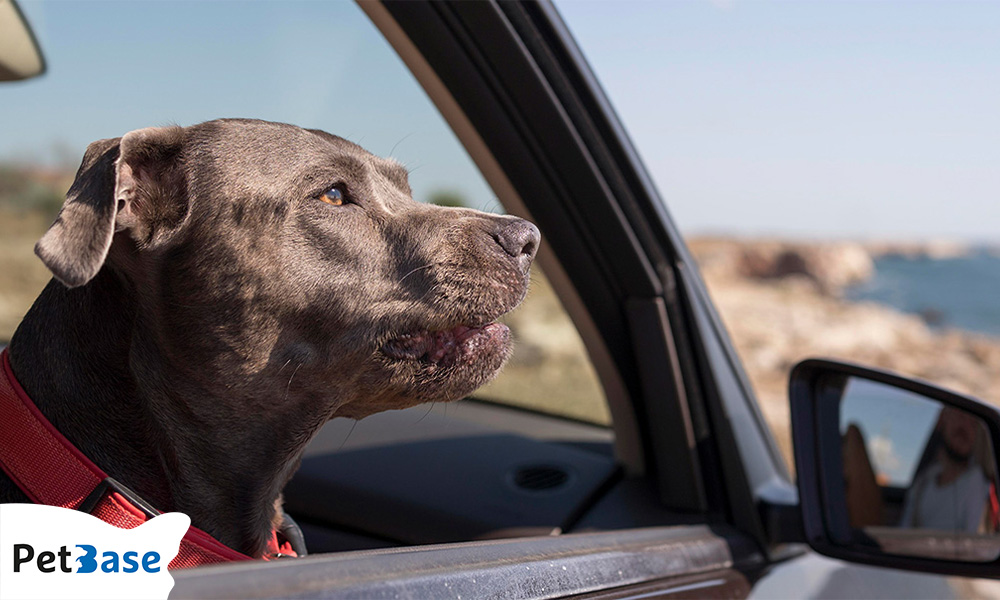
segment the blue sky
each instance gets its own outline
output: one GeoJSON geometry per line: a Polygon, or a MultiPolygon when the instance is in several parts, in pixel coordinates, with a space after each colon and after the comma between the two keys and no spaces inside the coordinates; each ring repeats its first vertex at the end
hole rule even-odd
{"type": "MultiPolygon", "coordinates": [[[[1000,226],[1000,4],[941,2],[614,2],[573,0],[557,4],[615,105],[677,221],[685,231],[837,237],[948,237],[998,241],[1000,226]]],[[[185,125],[220,116],[249,116],[319,127],[361,143],[374,152],[394,155],[412,168],[415,194],[422,199],[435,190],[452,189],[465,195],[475,207],[494,208],[493,197],[447,127],[400,62],[355,5],[335,2],[136,2],[28,2],[21,2],[41,41],[51,70],[43,79],[0,87],[0,156],[52,160],[54,147],[77,159],[88,142],[144,126],[174,122],[185,125]]]]}
{"type": "Polygon", "coordinates": [[[395,53],[356,5],[345,2],[44,2],[28,0],[20,5],[35,28],[50,69],[41,79],[0,86],[0,106],[11,107],[0,116],[0,157],[51,160],[55,154],[69,154],[76,163],[90,141],[119,135],[136,128],[174,123],[188,125],[220,117],[259,118],[326,130],[356,142],[377,154],[394,156],[411,168],[414,194],[423,200],[437,190],[453,190],[465,195],[476,208],[498,209],[493,195],[441,117],[395,53]]]}
{"type": "Polygon", "coordinates": [[[562,11],[628,127],[676,218],[685,229],[865,236],[948,236],[998,240],[1000,229],[1000,3],[921,2],[638,2],[622,4],[577,1],[559,3],[562,11]]]}

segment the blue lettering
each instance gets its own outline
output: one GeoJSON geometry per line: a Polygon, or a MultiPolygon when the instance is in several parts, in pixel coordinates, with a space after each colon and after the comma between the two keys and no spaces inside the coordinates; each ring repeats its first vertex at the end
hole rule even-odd
{"type": "Polygon", "coordinates": [[[160,567],[154,565],[160,561],[160,555],[156,552],[151,551],[145,554],[142,559],[142,566],[145,571],[151,573],[155,573],[160,571],[160,567]]]}
{"type": "Polygon", "coordinates": [[[117,552],[104,552],[103,555],[106,560],[102,564],[101,568],[103,572],[110,573],[115,573],[119,571],[119,558],[117,552]]]}
{"type": "Polygon", "coordinates": [[[126,573],[135,573],[138,569],[138,563],[136,562],[137,552],[133,551],[129,551],[124,554],[123,559],[124,566],[122,570],[126,573]]]}
{"type": "Polygon", "coordinates": [[[91,573],[95,572],[97,568],[97,564],[95,560],[96,554],[96,550],[93,545],[79,544],[75,546],[81,549],[85,552],[84,556],[77,557],[80,566],[77,570],[77,573],[91,573]]]}

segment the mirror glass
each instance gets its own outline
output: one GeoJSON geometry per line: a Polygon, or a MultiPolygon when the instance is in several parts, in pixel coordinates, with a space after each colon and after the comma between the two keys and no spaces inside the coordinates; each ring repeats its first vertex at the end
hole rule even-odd
{"type": "Polygon", "coordinates": [[[0,0],[0,81],[13,81],[26,79],[45,73],[45,64],[39,49],[28,25],[14,2],[7,0],[0,0]]]}
{"type": "Polygon", "coordinates": [[[986,421],[966,411],[884,383],[841,374],[825,384],[826,392],[840,394],[840,432],[846,517],[854,539],[887,553],[987,563],[1000,557],[1000,507],[997,494],[997,465],[986,421]]]}

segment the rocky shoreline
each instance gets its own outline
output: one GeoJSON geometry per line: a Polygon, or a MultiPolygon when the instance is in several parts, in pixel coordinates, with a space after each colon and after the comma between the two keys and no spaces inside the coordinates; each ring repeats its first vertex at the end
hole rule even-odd
{"type": "Polygon", "coordinates": [[[931,328],[920,316],[906,314],[876,303],[845,301],[842,291],[875,275],[874,258],[885,254],[934,258],[962,256],[969,251],[959,245],[867,244],[840,242],[818,243],[700,238],[689,243],[715,302],[747,370],[765,416],[779,440],[783,453],[791,465],[787,377],[793,365],[808,357],[827,357],[887,369],[978,397],[1000,406],[1000,339],[959,330],[931,328]]]}

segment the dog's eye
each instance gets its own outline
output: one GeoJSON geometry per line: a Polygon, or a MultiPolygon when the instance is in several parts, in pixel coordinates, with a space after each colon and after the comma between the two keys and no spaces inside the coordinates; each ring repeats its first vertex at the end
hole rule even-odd
{"type": "Polygon", "coordinates": [[[342,187],[339,184],[332,187],[320,195],[319,199],[324,202],[332,205],[339,206],[347,202],[346,195],[342,187]]]}

